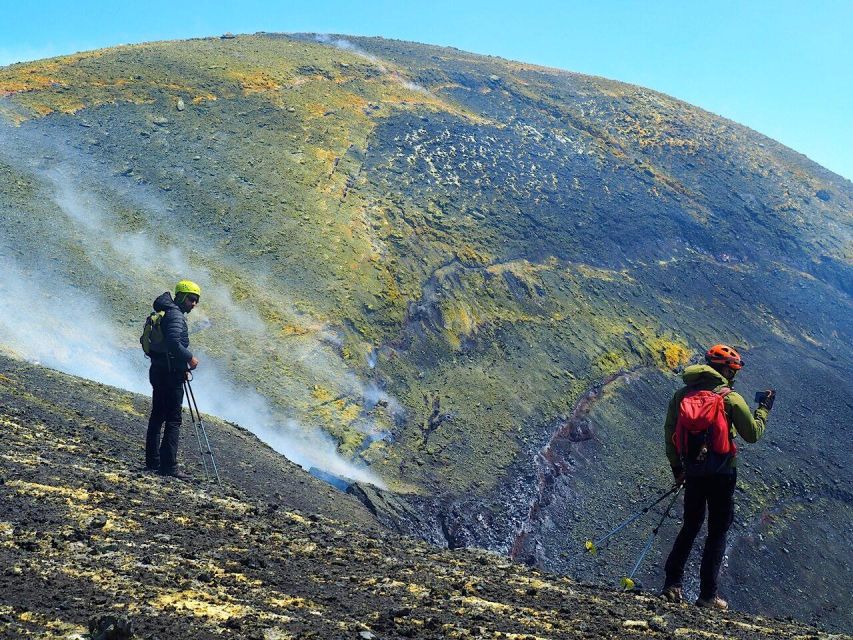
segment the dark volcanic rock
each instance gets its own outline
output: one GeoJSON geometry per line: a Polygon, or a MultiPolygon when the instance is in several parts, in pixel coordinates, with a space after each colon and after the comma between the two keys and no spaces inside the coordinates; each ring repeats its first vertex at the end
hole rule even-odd
{"type": "MultiPolygon", "coordinates": [[[[254,477],[224,472],[226,484],[222,492],[132,472],[141,449],[139,416],[112,409],[107,423],[82,414],[69,421],[69,393],[94,405],[128,406],[145,400],[0,358],[0,417],[9,454],[0,459],[5,474],[16,477],[0,489],[0,531],[20,535],[25,523],[38,523],[38,535],[45,540],[98,512],[110,514],[102,527],[88,529],[94,544],[110,552],[93,557],[76,541],[60,553],[44,545],[26,553],[0,539],[0,564],[17,569],[0,579],[0,636],[13,637],[84,634],[104,640],[144,638],[398,637],[439,638],[510,634],[516,637],[591,638],[671,628],[677,636],[717,634],[733,638],[791,638],[824,635],[815,629],[783,620],[753,620],[739,613],[717,614],[667,604],[655,597],[607,591],[504,562],[499,557],[483,552],[438,550],[418,541],[354,523],[351,498],[336,492],[342,520],[296,512],[290,500],[303,503],[298,475],[309,485],[317,481],[278,458],[283,505],[272,512],[258,507],[254,477]],[[113,461],[109,472],[99,468],[81,444],[88,437],[77,420],[91,419],[113,461]],[[10,392],[9,381],[25,381],[35,403],[10,392]],[[35,451],[52,456],[58,467],[29,464],[35,451]],[[131,609],[135,614],[122,618],[103,612],[131,609]],[[105,491],[86,491],[97,482],[106,484],[105,491]]],[[[233,460],[256,460],[266,447],[252,438],[241,438],[229,450],[233,460]]],[[[222,437],[229,427],[211,419],[211,427],[222,437]]]]}

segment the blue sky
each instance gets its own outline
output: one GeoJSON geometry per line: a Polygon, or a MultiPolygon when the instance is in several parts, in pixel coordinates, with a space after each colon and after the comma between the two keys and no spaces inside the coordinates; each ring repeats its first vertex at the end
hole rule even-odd
{"type": "Polygon", "coordinates": [[[503,2],[427,0],[416,2],[317,0],[311,2],[158,0],[113,2],[37,0],[29,4],[16,0],[0,0],[0,65],[125,43],[260,31],[304,31],[380,36],[444,45],[626,81],[659,90],[739,122],[780,141],[850,180],[853,172],[853,0],[719,0],[587,0],[503,2]]]}

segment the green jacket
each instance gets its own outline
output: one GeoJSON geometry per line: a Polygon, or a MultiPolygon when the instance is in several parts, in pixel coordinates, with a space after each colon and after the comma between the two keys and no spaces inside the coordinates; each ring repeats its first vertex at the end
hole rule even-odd
{"type": "MultiPolygon", "coordinates": [[[[724,386],[732,387],[732,383],[709,365],[700,364],[687,367],[681,375],[685,385],[675,393],[669,404],[664,429],[666,454],[671,466],[676,469],[682,466],[672,439],[675,429],[681,400],[688,391],[695,389],[716,390],[724,386]]],[[[742,396],[733,390],[723,398],[730,425],[732,437],[739,435],[747,442],[754,443],[762,437],[766,429],[768,410],[760,405],[753,413],[742,396]]],[[[736,457],[732,457],[729,468],[736,467],[736,457]]]]}

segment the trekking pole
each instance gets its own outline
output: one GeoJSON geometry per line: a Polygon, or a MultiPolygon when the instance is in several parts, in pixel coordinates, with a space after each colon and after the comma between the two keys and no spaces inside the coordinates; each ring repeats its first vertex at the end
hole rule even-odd
{"type": "Polygon", "coordinates": [[[676,491],[659,521],[652,531],[639,557],[633,567],[629,575],[621,579],[620,583],[625,591],[629,591],[633,590],[636,584],[633,578],[640,566],[643,560],[651,548],[660,528],[670,513],[675,503],[682,485],[678,485],[676,491]]]}
{"type": "MultiPolygon", "coordinates": [[[[203,436],[206,449],[202,451],[202,460],[204,465],[205,460],[204,455],[210,456],[210,460],[213,472],[218,486],[222,487],[220,478],[214,455],[212,451],[206,429],[199,410],[190,382],[192,378],[191,372],[187,377],[186,384],[188,392],[188,403],[191,399],[191,403],[194,408],[198,426],[200,430],[201,436],[203,436]]],[[[205,471],[207,474],[207,467],[205,463],[205,471]]],[[[201,448],[201,440],[199,437],[199,443],[201,448]]]]}
{"type": "Polygon", "coordinates": [[[676,484],[639,511],[630,516],[624,521],[595,541],[589,540],[585,541],[585,548],[591,554],[596,554],[600,545],[601,545],[630,524],[650,511],[652,507],[656,506],[668,496],[679,491],[681,487],[681,484],[676,484]]]}
{"type": "Polygon", "coordinates": [[[186,379],[183,382],[184,393],[187,399],[187,403],[191,418],[198,447],[200,457],[203,465],[206,481],[210,483],[210,476],[206,459],[203,448],[198,425],[190,398],[188,386],[186,379]]]}

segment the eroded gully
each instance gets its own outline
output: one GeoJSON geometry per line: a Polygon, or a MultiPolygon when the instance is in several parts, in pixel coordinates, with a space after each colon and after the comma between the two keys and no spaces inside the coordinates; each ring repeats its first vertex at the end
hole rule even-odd
{"type": "Polygon", "coordinates": [[[555,482],[560,476],[567,475],[573,471],[573,464],[558,452],[558,443],[568,441],[572,443],[579,443],[594,438],[594,433],[588,417],[595,403],[602,395],[608,386],[629,378],[642,368],[634,368],[617,372],[594,384],[575,404],[571,413],[557,422],[550,438],[535,455],[536,473],[536,486],[526,515],[516,530],[510,547],[509,556],[512,560],[532,564],[535,560],[530,550],[531,534],[535,534],[543,506],[549,503],[555,482]]]}

